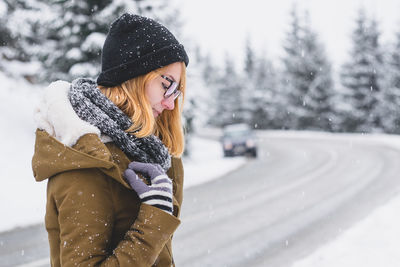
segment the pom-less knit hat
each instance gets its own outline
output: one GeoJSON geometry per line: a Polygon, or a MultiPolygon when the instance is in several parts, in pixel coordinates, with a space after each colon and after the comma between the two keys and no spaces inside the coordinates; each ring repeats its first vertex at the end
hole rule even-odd
{"type": "Polygon", "coordinates": [[[102,71],[97,79],[97,84],[109,87],[118,85],[130,79],[147,73],[151,71],[175,62],[183,62],[188,65],[188,57],[183,47],[169,30],[159,23],[149,18],[125,13],[112,23],[105,41],[102,52],[102,71]]]}

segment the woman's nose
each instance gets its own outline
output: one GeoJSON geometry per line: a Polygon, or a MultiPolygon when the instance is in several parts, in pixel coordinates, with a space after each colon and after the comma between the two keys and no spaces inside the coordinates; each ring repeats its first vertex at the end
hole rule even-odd
{"type": "Polygon", "coordinates": [[[171,96],[165,99],[163,99],[161,103],[164,108],[168,110],[173,110],[174,108],[174,98],[171,96]]]}

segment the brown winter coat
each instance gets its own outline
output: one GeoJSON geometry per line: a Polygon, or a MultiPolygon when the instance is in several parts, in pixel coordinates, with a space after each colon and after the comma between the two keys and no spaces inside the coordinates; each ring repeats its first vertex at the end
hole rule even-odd
{"type": "Polygon", "coordinates": [[[137,195],[123,179],[122,174],[131,160],[117,147],[112,143],[103,144],[96,134],[87,134],[81,137],[73,147],[66,146],[42,130],[37,130],[36,135],[35,151],[32,162],[35,179],[40,182],[48,178],[45,224],[48,234],[50,248],[51,266],[169,266],[173,265],[171,246],[172,235],[180,223],[178,218],[182,199],[183,171],[181,159],[173,158],[171,167],[167,174],[173,181],[174,203],[174,217],[159,209],[145,204],[141,204],[137,195]]]}

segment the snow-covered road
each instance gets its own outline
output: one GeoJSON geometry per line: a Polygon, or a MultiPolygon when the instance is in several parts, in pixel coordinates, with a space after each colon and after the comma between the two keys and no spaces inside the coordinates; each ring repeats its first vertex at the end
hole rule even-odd
{"type": "Polygon", "coordinates": [[[250,161],[246,165],[222,178],[185,191],[185,200],[182,212],[182,224],[175,235],[174,248],[177,266],[290,266],[295,262],[336,237],[399,192],[400,184],[398,180],[400,151],[364,139],[328,138],[269,137],[261,141],[262,153],[258,160],[250,161]]]}

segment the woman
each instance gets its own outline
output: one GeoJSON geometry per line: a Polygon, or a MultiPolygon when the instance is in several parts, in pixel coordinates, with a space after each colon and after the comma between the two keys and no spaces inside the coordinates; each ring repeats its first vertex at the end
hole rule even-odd
{"type": "Polygon", "coordinates": [[[76,79],[71,84],[61,81],[54,82],[45,90],[41,103],[35,113],[38,129],[36,133],[35,151],[32,162],[35,179],[41,181],[48,179],[45,225],[49,234],[51,266],[174,266],[171,250],[171,238],[179,223],[178,217],[182,198],[183,169],[180,157],[183,151],[184,142],[180,116],[181,106],[180,96],[185,94],[185,69],[188,63],[188,57],[183,47],[165,27],[148,18],[129,14],[125,14],[112,23],[102,50],[102,71],[96,81],[89,79],[76,79]]]}

